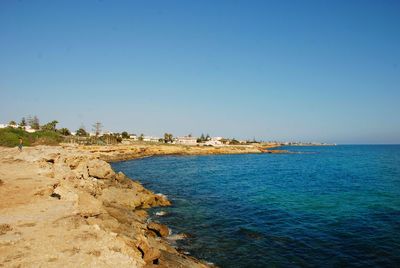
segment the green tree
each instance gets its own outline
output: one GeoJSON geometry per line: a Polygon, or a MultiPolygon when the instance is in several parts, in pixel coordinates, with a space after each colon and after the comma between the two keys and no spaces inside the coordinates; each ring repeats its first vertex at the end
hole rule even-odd
{"type": "Polygon", "coordinates": [[[88,136],[88,134],[84,128],[85,127],[83,127],[79,128],[76,132],[76,136],[79,136],[84,137],[88,136]]]}
{"type": "Polygon", "coordinates": [[[124,130],[121,134],[122,138],[124,139],[128,139],[129,138],[129,134],[125,131],[124,130]]]}
{"type": "Polygon", "coordinates": [[[237,145],[241,143],[240,142],[234,138],[228,142],[230,143],[229,144],[233,145],[237,145]]]}
{"type": "Polygon", "coordinates": [[[18,125],[17,124],[14,120],[12,120],[7,124],[14,126],[18,125]]]}
{"type": "Polygon", "coordinates": [[[113,134],[114,138],[115,137],[117,142],[120,143],[122,142],[122,138],[123,139],[121,134],[117,133],[113,134]]]}
{"type": "Polygon", "coordinates": [[[139,141],[143,141],[144,137],[144,134],[143,133],[141,134],[140,135],[138,138],[139,141]]]}
{"type": "Polygon", "coordinates": [[[167,143],[172,143],[173,139],[173,135],[170,133],[165,133],[164,136],[164,142],[167,143]]]}
{"type": "Polygon", "coordinates": [[[62,135],[66,136],[70,136],[71,134],[68,128],[61,128],[60,130],[59,128],[59,133],[62,135]]]}
{"type": "Polygon", "coordinates": [[[56,120],[52,120],[54,121],[49,122],[46,124],[42,126],[42,130],[49,131],[56,131],[56,126],[59,122],[56,120]]]}
{"type": "Polygon", "coordinates": [[[40,128],[40,123],[38,117],[35,115],[32,119],[29,115],[28,119],[28,123],[29,125],[32,129],[39,130],[40,128]]]}
{"type": "Polygon", "coordinates": [[[205,141],[205,138],[203,132],[200,137],[200,138],[197,139],[197,143],[200,143],[205,141]]]}
{"type": "Polygon", "coordinates": [[[21,122],[19,124],[20,127],[25,127],[27,125],[26,122],[25,117],[22,117],[21,122]]]}
{"type": "Polygon", "coordinates": [[[228,143],[228,139],[223,138],[220,140],[223,144],[227,144],[228,143]]]}

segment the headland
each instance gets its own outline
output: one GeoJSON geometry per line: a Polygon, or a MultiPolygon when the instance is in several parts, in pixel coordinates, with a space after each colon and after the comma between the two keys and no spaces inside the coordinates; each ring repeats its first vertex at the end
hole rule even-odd
{"type": "Polygon", "coordinates": [[[167,145],[140,145],[96,146],[72,146],[68,145],[27,147],[20,152],[15,148],[0,148],[0,262],[3,266],[38,267],[108,267],[112,266],[125,267],[210,267],[207,263],[181,253],[164,239],[169,235],[168,226],[149,221],[146,209],[157,206],[167,206],[171,203],[164,195],[147,190],[139,182],[127,177],[122,173],[115,173],[108,162],[125,160],[158,155],[194,155],[260,153],[265,152],[265,146],[239,146],[211,147],[167,145]]]}

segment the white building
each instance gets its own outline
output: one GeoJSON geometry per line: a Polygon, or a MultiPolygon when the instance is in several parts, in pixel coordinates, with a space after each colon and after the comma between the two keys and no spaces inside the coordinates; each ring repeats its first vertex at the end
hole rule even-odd
{"type": "Polygon", "coordinates": [[[150,142],[159,142],[160,137],[159,139],[159,137],[151,136],[144,136],[143,139],[143,141],[150,142]]]}
{"type": "MultiPolygon", "coordinates": [[[[35,132],[38,131],[32,128],[30,127],[32,126],[25,126],[20,128],[24,129],[26,132],[33,133],[35,132]]],[[[20,127],[17,125],[1,124],[0,123],[0,128],[5,128],[9,127],[18,128],[20,127]]]]}
{"type": "Polygon", "coordinates": [[[197,145],[197,138],[195,137],[183,136],[185,137],[178,137],[174,142],[175,144],[190,145],[197,145]]]}
{"type": "Polygon", "coordinates": [[[208,140],[210,141],[206,141],[204,144],[204,145],[209,146],[222,146],[223,144],[221,141],[217,140],[208,140]]]}
{"type": "Polygon", "coordinates": [[[33,133],[37,131],[29,126],[26,126],[22,128],[24,129],[24,130],[30,133],[33,133]]]}

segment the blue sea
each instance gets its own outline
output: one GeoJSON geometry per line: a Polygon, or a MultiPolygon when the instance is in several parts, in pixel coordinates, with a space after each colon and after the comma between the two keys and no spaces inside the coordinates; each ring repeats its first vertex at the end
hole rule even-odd
{"type": "Polygon", "coordinates": [[[293,154],[259,154],[192,156],[171,156],[153,157],[113,164],[114,169],[140,181],[146,187],[156,192],[166,194],[174,205],[167,208],[155,208],[150,210],[151,219],[167,224],[173,232],[189,234],[189,238],[177,242],[177,247],[193,256],[213,263],[221,267],[400,267],[400,145],[345,145],[320,147],[284,147],[293,154]],[[168,214],[161,217],[155,214],[161,210],[168,214]]]}

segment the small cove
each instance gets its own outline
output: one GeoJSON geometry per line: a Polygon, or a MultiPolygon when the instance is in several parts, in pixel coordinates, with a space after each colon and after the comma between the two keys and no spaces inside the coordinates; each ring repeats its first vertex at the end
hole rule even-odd
{"type": "Polygon", "coordinates": [[[181,233],[188,234],[188,238],[176,241],[177,246],[192,255],[223,267],[260,267],[327,266],[394,266],[400,262],[400,145],[387,146],[289,147],[299,154],[260,154],[193,156],[163,156],[113,163],[113,168],[139,181],[147,188],[167,195],[173,203],[171,207],[150,209],[153,219],[168,225],[175,234],[181,233]],[[162,217],[155,214],[163,210],[168,214],[162,217]]]}

